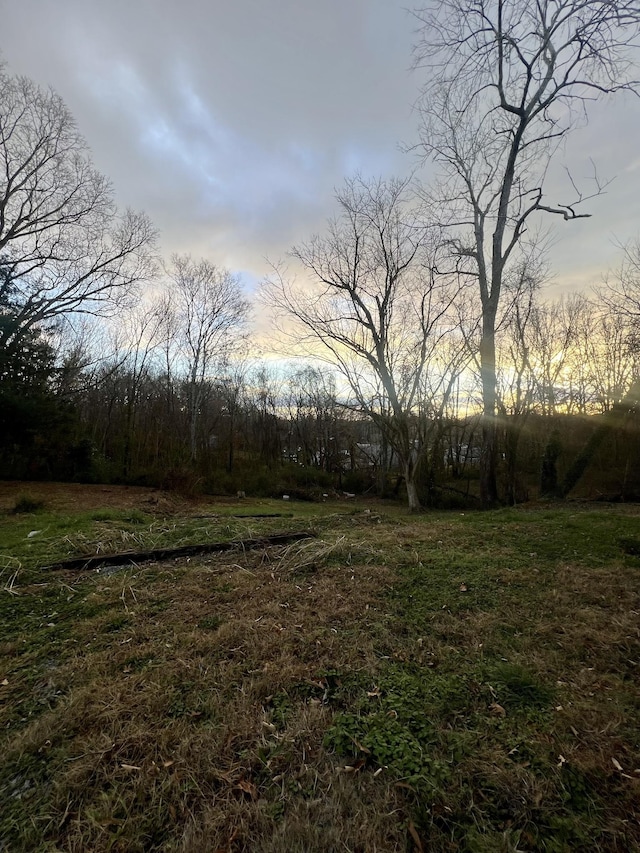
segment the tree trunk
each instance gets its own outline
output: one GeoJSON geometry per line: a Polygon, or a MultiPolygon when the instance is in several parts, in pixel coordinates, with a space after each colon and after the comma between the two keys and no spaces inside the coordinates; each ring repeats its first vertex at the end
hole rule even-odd
{"type": "Polygon", "coordinates": [[[227,473],[233,473],[235,457],[234,459],[234,434],[232,430],[229,441],[227,465],[227,473]]]}
{"type": "Polygon", "coordinates": [[[483,326],[483,335],[480,347],[481,373],[483,404],[482,441],[480,464],[480,496],[483,507],[489,507],[498,503],[497,475],[497,449],[498,427],[496,415],[496,364],[494,316],[485,316],[483,326]]]}
{"type": "Polygon", "coordinates": [[[409,513],[419,512],[421,508],[415,477],[416,467],[411,459],[403,464],[403,470],[408,500],[409,513]]]}
{"type": "Polygon", "coordinates": [[[229,474],[233,472],[235,458],[234,455],[235,446],[234,448],[235,430],[235,407],[230,407],[229,437],[229,443],[227,463],[227,470],[229,474]]]}
{"type": "Polygon", "coordinates": [[[190,416],[190,455],[192,463],[196,461],[197,453],[197,416],[194,409],[190,416]]]}
{"type": "Polygon", "coordinates": [[[376,479],[376,489],[378,497],[384,497],[387,491],[387,475],[389,470],[388,447],[385,436],[381,434],[380,443],[380,452],[377,460],[376,479]]]}
{"type": "Polygon", "coordinates": [[[191,462],[195,464],[197,457],[197,436],[198,418],[200,402],[200,392],[196,385],[196,379],[192,378],[189,390],[189,445],[191,462]]]}
{"type": "Polygon", "coordinates": [[[562,451],[562,445],[559,430],[554,429],[545,448],[542,461],[540,483],[540,497],[558,498],[562,496],[562,492],[559,488],[557,470],[557,461],[562,451]]]}
{"type": "Polygon", "coordinates": [[[505,446],[507,474],[506,479],[506,503],[513,506],[520,502],[527,499],[527,488],[519,488],[518,479],[518,455],[520,440],[525,426],[527,414],[523,415],[513,415],[505,421],[505,446]]]}

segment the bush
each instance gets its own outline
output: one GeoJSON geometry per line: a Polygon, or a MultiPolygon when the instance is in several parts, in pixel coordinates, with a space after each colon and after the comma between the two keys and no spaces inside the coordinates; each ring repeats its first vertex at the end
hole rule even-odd
{"type": "Polygon", "coordinates": [[[356,494],[362,494],[371,488],[374,484],[372,473],[370,470],[365,470],[355,469],[344,474],[342,478],[342,487],[344,491],[356,494]]]}
{"type": "Polygon", "coordinates": [[[333,488],[335,484],[335,475],[322,469],[317,468],[310,466],[306,466],[291,464],[283,466],[278,475],[278,482],[281,483],[289,490],[297,488],[304,489],[315,487],[327,489],[333,488]]]}

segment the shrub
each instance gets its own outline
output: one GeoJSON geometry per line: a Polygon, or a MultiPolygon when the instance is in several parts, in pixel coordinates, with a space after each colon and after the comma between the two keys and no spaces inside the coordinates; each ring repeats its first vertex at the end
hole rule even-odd
{"type": "Polygon", "coordinates": [[[355,469],[344,474],[342,478],[342,487],[344,491],[356,494],[361,494],[373,487],[374,483],[372,472],[368,470],[355,469]]]}

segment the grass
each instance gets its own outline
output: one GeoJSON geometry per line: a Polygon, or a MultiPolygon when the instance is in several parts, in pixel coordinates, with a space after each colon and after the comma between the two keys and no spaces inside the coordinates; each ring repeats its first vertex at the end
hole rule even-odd
{"type": "MultiPolygon", "coordinates": [[[[640,849],[640,744],[638,670],[640,663],[640,560],[636,552],[639,508],[581,506],[406,517],[392,508],[291,504],[286,517],[232,518],[233,509],[165,518],[131,508],[59,513],[51,509],[0,519],[6,579],[15,578],[0,596],[0,619],[6,627],[0,642],[0,849],[20,851],[421,851],[626,851],[640,849]],[[37,565],[64,556],[106,549],[257,535],[314,524],[318,538],[259,552],[236,552],[91,574],[42,574],[37,565]]],[[[280,505],[262,501],[253,509],[265,516],[280,505]]]]}

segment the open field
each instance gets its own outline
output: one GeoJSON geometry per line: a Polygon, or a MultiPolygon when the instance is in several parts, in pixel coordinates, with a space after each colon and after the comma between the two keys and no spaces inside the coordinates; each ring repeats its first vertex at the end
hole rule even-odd
{"type": "Polygon", "coordinates": [[[563,505],[479,513],[430,513],[411,518],[392,505],[356,503],[308,504],[261,501],[188,503],[148,489],[0,483],[0,851],[229,851],[466,851],[472,853],[640,850],[640,506],[563,505]],[[305,530],[315,536],[290,545],[86,571],[44,571],[39,567],[66,557],[208,541],[241,540],[276,532],[305,530]]]}

